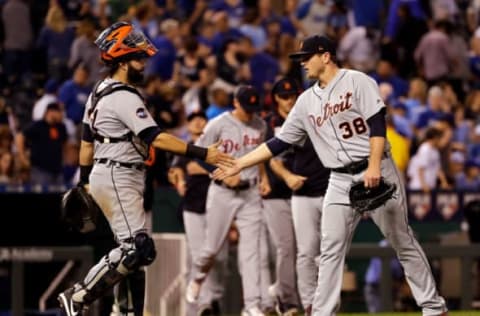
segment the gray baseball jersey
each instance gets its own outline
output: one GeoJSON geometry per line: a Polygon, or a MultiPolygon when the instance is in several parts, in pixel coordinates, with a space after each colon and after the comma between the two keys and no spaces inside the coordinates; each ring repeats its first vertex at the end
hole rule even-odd
{"type": "MultiPolygon", "coordinates": [[[[301,94],[277,137],[291,144],[302,144],[306,133],[311,139],[318,156],[324,165],[328,168],[342,167],[352,162],[369,157],[370,153],[369,137],[370,131],[366,120],[378,112],[385,106],[378,92],[378,87],[375,81],[363,73],[353,70],[340,69],[338,73],[326,87],[322,89],[316,84],[301,94]]],[[[389,144],[385,150],[389,149],[389,144]]]]}
{"type": "MultiPolygon", "coordinates": [[[[266,124],[259,116],[255,115],[250,122],[244,123],[233,116],[231,112],[225,112],[208,122],[202,135],[197,142],[197,145],[206,147],[222,139],[222,144],[219,148],[233,157],[237,158],[242,156],[251,151],[264,141],[266,133],[266,124]]],[[[241,180],[251,180],[257,178],[258,174],[258,166],[253,166],[241,171],[241,180]]]]}
{"type": "MultiPolygon", "coordinates": [[[[91,105],[91,98],[88,99],[84,115],[83,122],[95,128],[98,134],[105,137],[121,137],[131,131],[136,135],[143,130],[149,127],[157,126],[156,122],[152,118],[143,101],[138,95],[128,91],[117,91],[99,100],[95,110],[89,115],[91,105]]],[[[138,137],[134,137],[133,141],[137,149],[134,146],[131,142],[105,143],[101,144],[95,141],[94,159],[106,158],[124,162],[141,163],[145,159],[136,151],[140,150],[146,155],[146,146],[138,137]]],[[[98,89],[100,91],[110,84],[116,81],[108,77],[100,85],[98,89]]]]}

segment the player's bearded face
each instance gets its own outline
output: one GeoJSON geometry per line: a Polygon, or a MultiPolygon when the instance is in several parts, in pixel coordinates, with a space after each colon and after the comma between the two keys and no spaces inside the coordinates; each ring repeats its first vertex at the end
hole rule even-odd
{"type": "Polygon", "coordinates": [[[127,64],[127,79],[130,84],[139,84],[143,82],[144,78],[144,64],[143,64],[139,62],[132,61],[127,64]]]}

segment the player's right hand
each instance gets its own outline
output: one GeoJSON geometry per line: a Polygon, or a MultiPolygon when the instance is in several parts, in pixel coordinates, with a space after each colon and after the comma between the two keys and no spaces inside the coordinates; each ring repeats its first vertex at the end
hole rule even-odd
{"type": "Polygon", "coordinates": [[[217,166],[218,167],[231,167],[233,164],[234,158],[229,155],[218,150],[218,147],[222,144],[222,140],[220,140],[215,143],[209,146],[208,149],[207,156],[205,160],[206,163],[217,166]]]}
{"type": "Polygon", "coordinates": [[[307,177],[295,174],[289,174],[285,179],[285,181],[287,185],[291,190],[295,191],[301,188],[304,184],[304,183],[307,179],[307,177]]]}
{"type": "Polygon", "coordinates": [[[237,160],[233,160],[233,164],[229,167],[223,166],[219,166],[219,168],[215,169],[213,173],[212,174],[212,178],[215,180],[219,180],[223,181],[226,178],[230,176],[238,174],[242,169],[240,165],[237,160]]]}

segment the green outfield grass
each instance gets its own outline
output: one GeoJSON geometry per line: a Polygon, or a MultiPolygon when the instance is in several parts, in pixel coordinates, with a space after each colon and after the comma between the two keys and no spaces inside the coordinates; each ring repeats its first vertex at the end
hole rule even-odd
{"type": "MultiPolygon", "coordinates": [[[[376,314],[358,313],[350,313],[346,314],[344,313],[338,315],[340,316],[374,316],[372,315],[379,316],[421,316],[421,312],[414,312],[410,313],[380,313],[376,314]]],[[[449,316],[480,316],[480,311],[451,311],[453,312],[449,312],[449,316]]]]}

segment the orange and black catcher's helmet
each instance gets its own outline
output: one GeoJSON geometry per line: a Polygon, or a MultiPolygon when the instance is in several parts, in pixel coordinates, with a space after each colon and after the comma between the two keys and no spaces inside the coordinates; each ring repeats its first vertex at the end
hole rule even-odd
{"type": "Polygon", "coordinates": [[[147,58],[153,56],[158,50],[143,33],[128,22],[116,22],[101,33],[95,41],[95,43],[101,51],[101,60],[108,65],[135,59],[147,58]]]}

